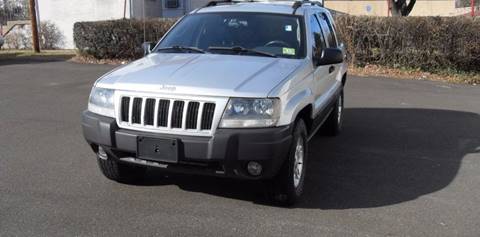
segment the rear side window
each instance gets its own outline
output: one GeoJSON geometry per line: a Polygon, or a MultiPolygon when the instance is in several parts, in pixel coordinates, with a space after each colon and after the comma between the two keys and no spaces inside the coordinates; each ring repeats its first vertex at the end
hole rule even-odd
{"type": "Polygon", "coordinates": [[[326,44],[325,39],[320,26],[318,19],[316,15],[312,15],[310,18],[311,32],[312,35],[314,40],[314,55],[320,53],[322,49],[326,48],[326,44]]]}
{"type": "Polygon", "coordinates": [[[325,13],[321,13],[320,16],[320,21],[321,25],[325,32],[326,37],[329,47],[334,48],[338,47],[337,46],[337,42],[333,25],[330,20],[325,13]]]}

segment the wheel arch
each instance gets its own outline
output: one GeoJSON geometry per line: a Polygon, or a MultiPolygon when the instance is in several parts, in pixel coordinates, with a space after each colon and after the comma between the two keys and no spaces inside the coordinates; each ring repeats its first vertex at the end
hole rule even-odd
{"type": "Polygon", "coordinates": [[[342,86],[345,86],[347,79],[347,73],[345,72],[342,77],[341,82],[342,80],[342,86]]]}
{"type": "Polygon", "coordinates": [[[313,111],[313,106],[312,104],[308,104],[302,108],[297,114],[295,117],[295,122],[299,120],[297,119],[301,119],[304,121],[307,128],[307,131],[310,132],[312,128],[313,124],[313,117],[312,119],[313,111]]]}

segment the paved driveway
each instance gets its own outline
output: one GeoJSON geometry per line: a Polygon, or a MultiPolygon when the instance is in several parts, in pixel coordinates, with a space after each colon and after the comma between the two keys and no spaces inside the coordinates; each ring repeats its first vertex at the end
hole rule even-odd
{"type": "Polygon", "coordinates": [[[267,204],[261,186],[253,183],[194,176],[162,176],[153,170],[149,172],[149,182],[138,186],[117,184],[102,177],[96,165],[94,155],[83,140],[80,125],[80,113],[85,109],[90,88],[95,79],[112,68],[111,66],[84,65],[62,62],[0,62],[0,236],[100,236],[104,235],[127,236],[447,236],[480,236],[480,87],[476,87],[421,81],[409,81],[351,77],[346,90],[346,119],[343,135],[332,139],[318,136],[311,141],[310,160],[304,200],[295,207],[288,209],[273,207],[267,204]]]}

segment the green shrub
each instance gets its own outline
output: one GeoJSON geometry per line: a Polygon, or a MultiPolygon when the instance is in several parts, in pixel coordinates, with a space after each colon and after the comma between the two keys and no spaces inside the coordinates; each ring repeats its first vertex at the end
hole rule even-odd
{"type": "Polygon", "coordinates": [[[375,64],[398,68],[417,68],[430,71],[441,70],[480,71],[480,21],[465,17],[370,17],[348,16],[338,16],[336,22],[338,30],[347,47],[350,62],[356,65],[375,64]]]}
{"type": "Polygon", "coordinates": [[[80,54],[92,56],[98,59],[132,59],[140,57],[143,52],[141,44],[147,41],[158,41],[168,30],[175,22],[175,19],[153,19],[145,22],[138,20],[125,20],[100,21],[96,22],[78,22],[74,24],[74,42],[80,53],[80,54]],[[145,27],[145,36],[144,33],[144,25],[145,27]]]}

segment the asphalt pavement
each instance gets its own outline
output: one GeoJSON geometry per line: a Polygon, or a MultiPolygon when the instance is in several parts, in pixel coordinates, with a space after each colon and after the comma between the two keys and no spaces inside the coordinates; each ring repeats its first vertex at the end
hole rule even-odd
{"type": "Polygon", "coordinates": [[[333,138],[317,136],[310,142],[310,158],[303,201],[291,208],[282,208],[269,205],[262,186],[256,183],[189,175],[164,175],[155,170],[150,170],[145,183],[134,185],[119,184],[108,180],[101,175],[92,152],[82,137],[80,114],[85,109],[91,86],[97,78],[114,67],[103,65],[84,65],[54,60],[45,61],[11,60],[0,62],[0,236],[449,236],[480,237],[480,87],[425,81],[350,77],[346,89],[346,104],[344,130],[340,136],[333,138]]]}

